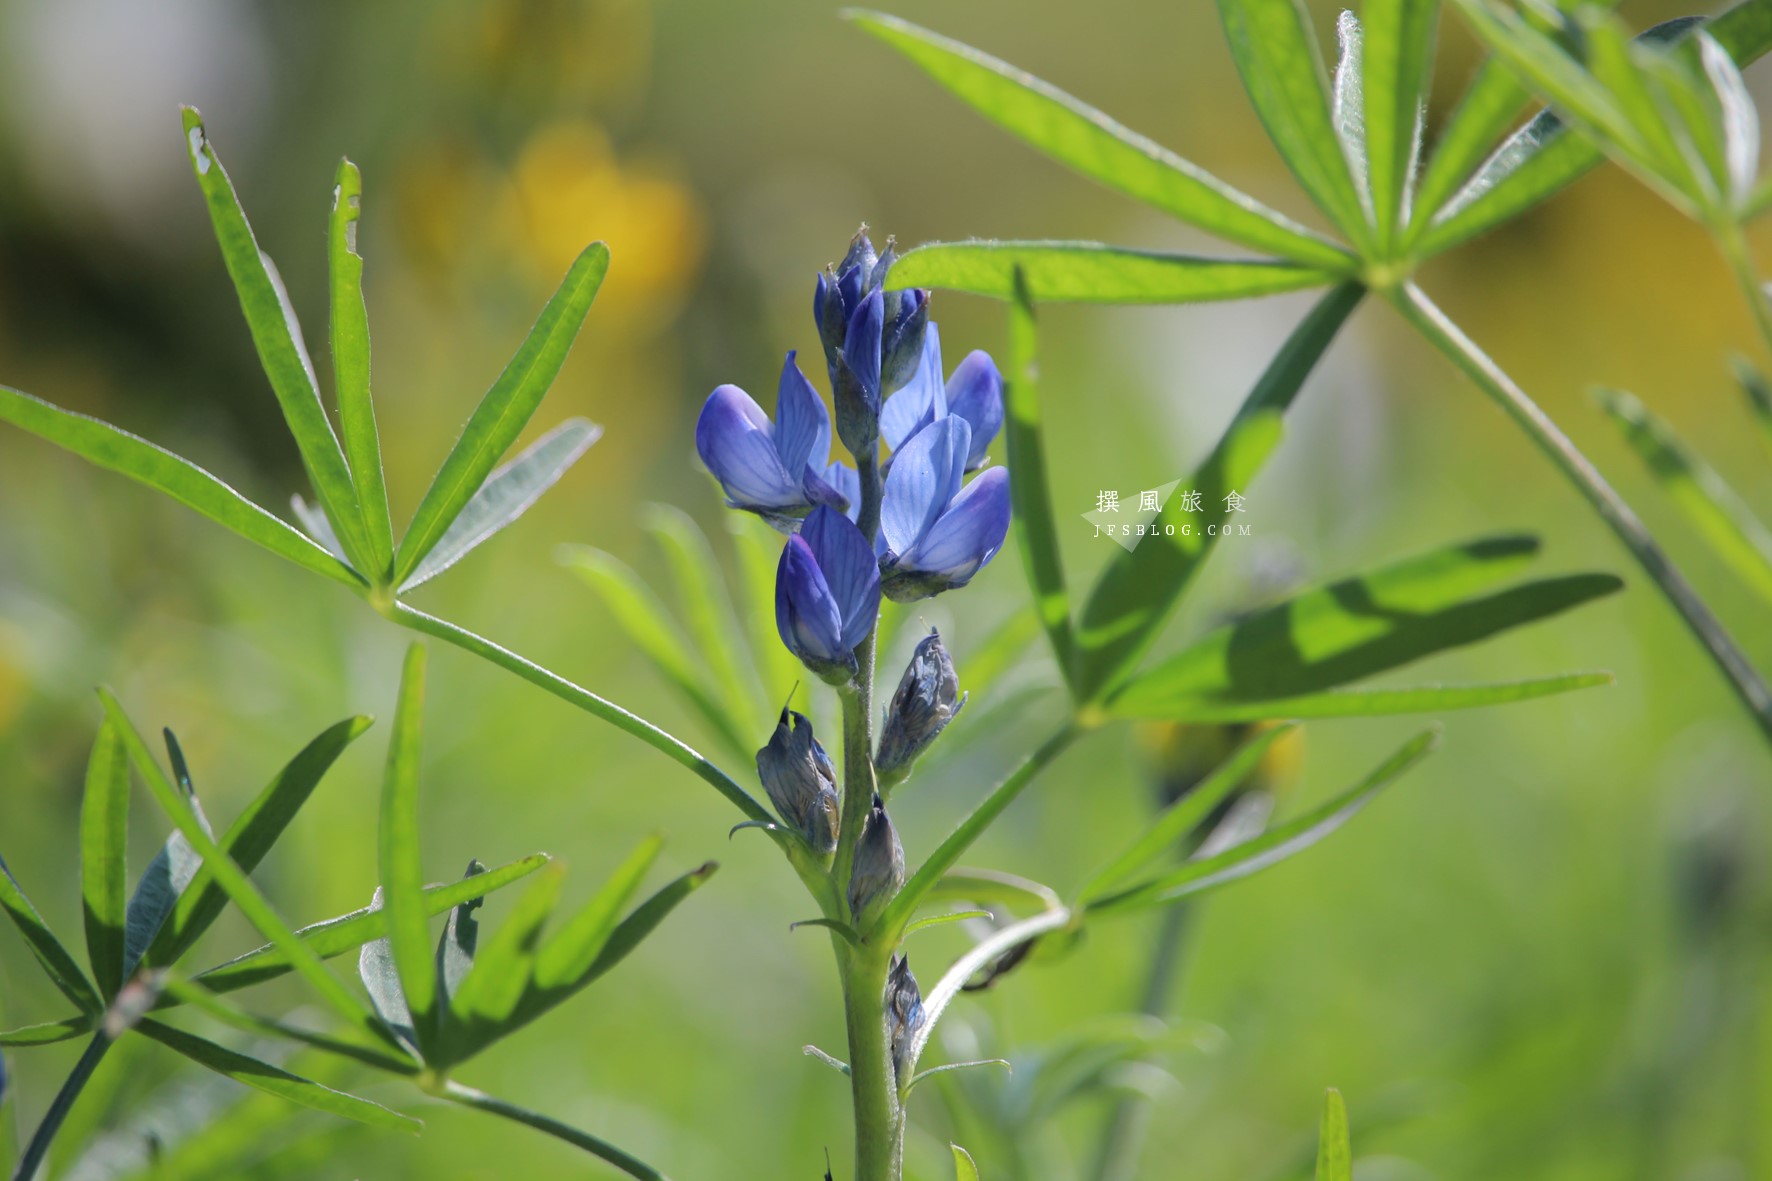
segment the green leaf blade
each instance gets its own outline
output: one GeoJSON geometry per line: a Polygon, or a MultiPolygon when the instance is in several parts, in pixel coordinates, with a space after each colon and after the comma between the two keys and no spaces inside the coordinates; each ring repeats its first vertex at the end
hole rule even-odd
{"type": "Polygon", "coordinates": [[[328,244],[330,312],[329,331],[342,442],[363,519],[372,576],[380,583],[391,577],[394,556],[391,518],[378,430],[370,388],[370,338],[362,286],[363,260],[357,246],[363,186],[359,169],[348,159],[342,159],[337,173],[330,218],[328,244]]]}
{"type": "Polygon", "coordinates": [[[1352,263],[1343,249],[1230,187],[1181,158],[1062,91],[990,55],[897,18],[866,10],[850,10],[846,15],[867,32],[897,50],[977,112],[1042,153],[1089,178],[1232,242],[1308,264],[1341,271],[1352,263]]]}
{"type": "Polygon", "coordinates": [[[424,704],[426,655],[423,645],[413,642],[406,654],[388,753],[382,794],[379,833],[379,863],[388,927],[388,945],[421,1048],[434,1040],[436,978],[425,903],[419,825],[419,788],[421,735],[424,704]]]}
{"type": "Polygon", "coordinates": [[[1609,672],[1581,672],[1483,684],[1431,684],[1392,689],[1335,689],[1299,696],[1244,701],[1206,695],[1164,701],[1158,704],[1132,699],[1110,706],[1112,716],[1128,719],[1211,724],[1236,724],[1283,719],[1314,719],[1391,716],[1415,713],[1434,713],[1515,703],[1614,683],[1615,677],[1609,672]]]}
{"type": "Polygon", "coordinates": [[[519,349],[475,409],[458,440],[427,491],[397,552],[394,583],[403,585],[483,485],[533,415],[563,365],[607,273],[610,252],[602,242],[594,242],[578,256],[519,349]]]}
{"type": "Polygon", "coordinates": [[[979,240],[921,245],[902,257],[889,275],[889,287],[934,287],[1007,300],[1015,299],[1015,272],[1024,272],[1030,297],[1035,301],[1128,304],[1167,304],[1245,299],[1325,285],[1335,280],[1334,272],[1286,261],[1230,259],[1130,249],[1087,242],[1007,241],[979,240]]]}
{"type": "Polygon", "coordinates": [[[1352,1157],[1347,1112],[1341,1093],[1336,1089],[1330,1088],[1326,1091],[1324,1110],[1321,1120],[1315,1181],[1353,1181],[1352,1157]]]}
{"type": "Polygon", "coordinates": [[[104,1003],[77,963],[51,931],[25,895],[2,858],[0,858],[0,908],[5,910],[52,983],[84,1013],[95,1014],[102,1012],[104,1003]]]}
{"type": "Polygon", "coordinates": [[[129,802],[129,767],[121,739],[109,722],[100,727],[88,764],[81,813],[81,855],[83,911],[89,966],[103,996],[110,1001],[125,982],[125,929],[128,891],[126,861],[129,802]]]}
{"type": "Polygon", "coordinates": [[[588,972],[619,925],[622,910],[663,848],[663,838],[654,834],[641,844],[577,914],[543,944],[537,955],[534,976],[536,986],[545,990],[569,985],[588,972]]]}
{"type": "Polygon", "coordinates": [[[1363,79],[1368,180],[1371,189],[1376,236],[1380,250],[1390,254],[1408,215],[1408,193],[1419,144],[1419,130],[1430,79],[1439,10],[1438,0],[1367,0],[1361,9],[1364,26],[1363,79]]]}

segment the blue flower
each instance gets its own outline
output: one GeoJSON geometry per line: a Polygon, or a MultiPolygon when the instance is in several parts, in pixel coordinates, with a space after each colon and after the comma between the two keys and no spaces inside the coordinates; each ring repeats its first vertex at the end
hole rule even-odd
{"type": "Polygon", "coordinates": [[[857,455],[877,445],[881,400],[911,380],[923,354],[930,292],[919,289],[884,292],[883,283],[897,256],[890,242],[884,255],[877,255],[863,228],[853,240],[843,262],[816,277],[813,311],[825,353],[837,411],[837,433],[857,455]]]}
{"type": "Polygon", "coordinates": [[[908,383],[884,403],[879,424],[884,442],[896,452],[928,424],[952,414],[966,420],[972,433],[965,470],[976,470],[985,463],[987,449],[1002,427],[1004,416],[1001,375],[989,354],[974,349],[943,382],[939,327],[931,322],[927,327],[920,364],[908,383]]]}
{"type": "Polygon", "coordinates": [[[961,486],[972,451],[972,431],[967,419],[951,414],[927,424],[896,452],[885,482],[878,547],[884,594],[898,602],[912,601],[965,585],[1001,548],[1009,526],[1011,511],[1007,470],[994,466],[961,486]]]}
{"type": "Polygon", "coordinates": [[[696,446],[703,461],[722,486],[729,506],[758,513],[784,530],[818,504],[845,510],[860,490],[854,473],[829,460],[831,433],[829,417],[815,390],[797,367],[795,352],[787,353],[778,387],[777,421],[772,423],[755,401],[739,387],[728,384],[717,387],[705,403],[696,427],[696,446]]]}
{"type": "Polygon", "coordinates": [[[833,684],[845,683],[858,671],[853,649],[871,632],[877,617],[881,592],[881,575],[871,546],[858,527],[833,508],[821,504],[807,516],[799,533],[789,538],[778,567],[776,601],[778,631],[784,644],[821,678],[833,684]]]}

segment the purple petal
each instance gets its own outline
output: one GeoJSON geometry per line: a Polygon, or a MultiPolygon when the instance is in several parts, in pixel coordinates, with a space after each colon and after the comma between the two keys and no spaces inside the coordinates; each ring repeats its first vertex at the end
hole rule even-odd
{"type": "Polygon", "coordinates": [[[828,584],[811,549],[800,536],[788,538],[778,569],[776,592],[776,610],[778,631],[784,644],[797,655],[825,662],[842,662],[850,649],[842,647],[841,618],[828,584]]]}
{"type": "Polygon", "coordinates": [[[861,492],[859,474],[853,469],[838,461],[827,466],[822,474],[822,481],[843,498],[847,506],[845,514],[851,521],[855,521],[858,512],[861,492]]]}
{"type": "Polygon", "coordinates": [[[881,522],[883,539],[892,553],[903,555],[919,543],[959,492],[970,447],[970,428],[965,419],[950,416],[937,420],[919,432],[895,455],[885,483],[881,522]]]}
{"type": "Polygon", "coordinates": [[[888,447],[895,452],[920,430],[936,419],[947,415],[948,409],[941,376],[941,354],[938,328],[934,322],[927,326],[923,353],[918,369],[909,382],[885,401],[880,416],[881,435],[888,447]]]}
{"type": "Polygon", "coordinates": [[[853,649],[872,628],[877,618],[880,595],[880,574],[872,547],[856,525],[830,507],[819,507],[807,516],[799,535],[817,562],[841,617],[843,651],[853,649]]]}
{"type": "Polygon", "coordinates": [[[968,467],[975,468],[982,463],[990,444],[1002,427],[1004,414],[1002,378],[992,358],[984,351],[974,350],[958,365],[946,383],[945,398],[949,412],[966,419],[972,430],[968,467]]]}
{"type": "Polygon", "coordinates": [[[867,294],[856,308],[847,326],[843,352],[844,360],[864,391],[870,404],[877,407],[879,402],[882,339],[884,315],[882,293],[877,288],[867,294]]]}
{"type": "Polygon", "coordinates": [[[773,426],[759,406],[740,388],[730,384],[718,386],[705,403],[696,427],[696,445],[703,462],[719,481],[732,505],[745,508],[788,508],[802,503],[800,484],[782,465],[775,446],[773,426]]]}
{"type": "MultiPolygon", "coordinates": [[[[814,506],[825,505],[849,516],[856,506],[854,500],[840,487],[828,481],[819,470],[809,466],[804,469],[803,488],[807,501],[814,506]]],[[[859,495],[859,476],[854,479],[859,495]]],[[[839,468],[840,464],[832,464],[831,468],[839,468]]]]}
{"type": "Polygon", "coordinates": [[[785,472],[799,473],[809,465],[822,469],[828,461],[831,435],[829,416],[816,391],[797,366],[795,351],[788,351],[781,373],[776,410],[775,445],[785,472]]]}
{"type": "Polygon", "coordinates": [[[917,547],[899,557],[903,567],[944,576],[954,586],[962,585],[1001,550],[1010,522],[1011,506],[1007,468],[997,466],[980,473],[953,501],[951,506],[917,547]]]}

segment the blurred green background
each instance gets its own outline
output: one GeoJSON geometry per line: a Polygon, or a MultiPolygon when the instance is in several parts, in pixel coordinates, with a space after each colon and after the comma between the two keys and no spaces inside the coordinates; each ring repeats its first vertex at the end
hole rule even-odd
{"type": "MultiPolygon", "coordinates": [[[[662,578],[640,510],[675,502],[726,541],[716,494],[695,465],[690,428],[709,389],[734,380],[768,403],[784,349],[814,349],[810,280],[862,220],[905,243],[982,234],[1214,249],[1166,220],[1058,170],[972,116],[818,0],[443,0],[437,3],[13,0],[0,10],[0,380],[147,434],[276,508],[304,489],[189,176],[175,105],[196,103],[314,342],[324,340],[324,219],[338,154],[360,163],[375,380],[396,517],[409,512],[468,412],[584,241],[610,242],[612,274],[539,424],[584,413],[608,433],[550,497],[418,599],[701,743],[712,744],[553,549],[588,542],[662,578]]],[[[1768,753],[1672,615],[1525,441],[1379,305],[1350,323],[1303,396],[1281,454],[1248,497],[1253,537],[1224,544],[1168,643],[1237,607],[1278,568],[1315,580],[1488,531],[1542,533],[1545,570],[1618,570],[1629,593],[1416,671],[1410,679],[1486,679],[1604,666],[1616,687],[1450,718],[1440,754],[1324,847],[1203,903],[1176,1005],[1225,1035],[1169,1054],[1142,1177],[1257,1180],[1301,1175],[1324,1085],[1348,1094],[1365,1178],[1772,1178],[1772,975],[1767,936],[1768,753]]],[[[726,838],[730,807],[651,751],[502,673],[448,649],[434,652],[425,785],[432,876],[542,848],[569,860],[582,894],[648,831],[670,834],[660,877],[716,856],[726,868],[617,974],[469,1069],[464,1080],[606,1135],[679,1178],[811,1178],[847,1153],[847,1083],[799,1052],[808,1041],[839,1051],[843,1026],[824,936],[786,929],[809,905],[765,840],[726,838]]],[[[351,599],[134,486],[9,430],[0,439],[0,851],[52,924],[78,942],[78,781],[106,682],[144,724],[178,729],[211,815],[229,816],[303,741],[348,712],[390,713],[403,636],[351,599]]],[[[1701,232],[1609,168],[1509,228],[1432,265],[1423,282],[1636,501],[1762,665],[1772,663],[1772,626],[1654,492],[1586,391],[1602,381],[1639,393],[1760,505],[1772,504],[1772,468],[1751,434],[1724,361],[1751,329],[1701,232]]],[[[1191,470],[1309,297],[1191,308],[1043,310],[1042,360],[1057,504],[1073,584],[1085,584],[1110,553],[1081,517],[1105,488],[1131,498],[1191,470]]],[[[1293,216],[1315,222],[1248,110],[1208,3],[905,0],[894,9],[1051,79],[1293,216]]],[[[205,1177],[468,1178],[596,1175],[568,1149],[459,1109],[432,1108],[417,1142],[363,1132],[302,1113],[205,1177]]],[[[1098,732],[1044,775],[969,859],[1069,888],[1145,821],[1152,789],[1130,732],[1098,732]]],[[[1155,919],[1105,924],[1074,954],[956,1003],[952,1028],[1021,1051],[1136,1001],[1155,919]]],[[[347,755],[259,876],[288,915],[304,923],[364,904],[374,884],[379,729],[347,755]]],[[[999,726],[957,724],[944,741],[967,749],[913,782],[894,811],[914,863],[1039,733],[1039,706],[999,726]]],[[[1345,786],[1414,728],[1411,720],[1311,724],[1284,808],[1345,786]]],[[[108,1063],[69,1129],[103,1128],[128,1149],[178,1062],[140,1046],[108,1063]]],[[[961,658],[1024,598],[1018,554],[1005,554],[966,592],[926,605],[961,658]]],[[[8,1025],[62,1014],[11,928],[0,931],[0,990],[8,1025]]],[[[1092,1102],[1047,1131],[1029,1176],[1068,1178],[1091,1149],[1106,1103],[1092,1102]]],[[[1004,343],[999,305],[937,295],[948,355],[1004,343]]],[[[76,1053],[70,1045],[9,1055],[23,1118],[34,1123],[76,1053]]],[[[914,1105],[911,1172],[937,1178],[950,1126],[933,1089],[914,1105]]],[[[1439,117],[1472,68],[1470,39],[1448,16],[1436,82],[1439,117]]],[[[961,937],[942,930],[914,952],[927,988],[961,937]]],[[[220,925],[199,959],[221,959],[256,942],[237,921],[220,925]]],[[[138,866],[165,833],[150,807],[137,807],[138,866]]],[[[1639,25],[1686,11],[1676,3],[1627,3],[1639,25]]],[[[1051,683],[1035,649],[1021,678],[1051,683]]],[[[75,1175],[117,1175],[91,1156],[75,1175]]],[[[1009,1168],[980,1148],[984,1177],[1009,1168]]],[[[1328,40],[1334,8],[1312,4],[1328,40]]]]}

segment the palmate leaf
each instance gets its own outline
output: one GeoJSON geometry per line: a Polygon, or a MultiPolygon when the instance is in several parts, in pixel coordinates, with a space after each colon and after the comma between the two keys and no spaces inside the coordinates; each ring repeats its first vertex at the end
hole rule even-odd
{"type": "Polygon", "coordinates": [[[1503,536],[1448,547],[1306,593],[1222,627],[1138,676],[1109,699],[1109,709],[1123,717],[1175,719],[1209,715],[1214,706],[1245,707],[1261,701],[1274,711],[1378,673],[1545,618],[1619,589],[1623,583],[1612,575],[1586,574],[1529,582],[1491,594],[1480,594],[1530,561],[1540,547],[1535,537],[1503,536]]]}
{"type": "Polygon", "coordinates": [[[1324,1109],[1320,1124],[1319,1145],[1314,1181],[1353,1181],[1352,1157],[1347,1114],[1344,1101],[1338,1090],[1331,1088],[1326,1091],[1324,1109]]]}
{"type": "Polygon", "coordinates": [[[162,493],[250,541],[313,572],[356,589],[364,585],[361,577],[318,543],[249,500],[205,470],[145,440],[102,421],[68,411],[16,390],[0,385],[0,421],[6,421],[75,454],[98,467],[120,473],[162,493]]]}
{"type": "Polygon", "coordinates": [[[209,141],[201,116],[194,108],[183,108],[183,123],[191,163],[208,208],[214,232],[264,369],[320,502],[353,564],[362,570],[375,568],[347,462],[322,406],[312,366],[286,291],[267,255],[260,250],[226,172],[209,141]]]}
{"type": "Polygon", "coordinates": [[[395,584],[404,584],[484,485],[534,413],[561,368],[607,272],[610,252],[602,242],[595,242],[578,256],[521,346],[473,412],[462,433],[425,494],[399,547],[395,567],[395,584]]]}
{"type": "Polygon", "coordinates": [[[864,30],[898,50],[968,105],[1029,145],[1086,176],[1229,241],[1306,264],[1340,271],[1352,261],[1339,247],[1219,181],[1187,161],[1060,90],[990,55],[890,15],[853,9],[846,14],[864,30]]]}
{"type": "Polygon", "coordinates": [[[402,594],[444,572],[480,544],[511,524],[553,486],[600,437],[603,428],[582,418],[574,418],[544,434],[510,462],[493,472],[400,587],[402,594]]]}
{"type": "Polygon", "coordinates": [[[889,274],[889,287],[936,287],[1007,300],[1015,298],[1014,276],[1018,267],[1025,275],[1029,293],[1034,302],[1183,303],[1242,299],[1326,285],[1337,277],[1333,272],[1286,261],[1259,259],[1229,259],[1130,249],[1089,242],[1011,241],[976,240],[921,245],[903,256],[889,274]]]}
{"type": "Polygon", "coordinates": [[[1090,916],[1119,913],[1172,902],[1249,876],[1284,861],[1321,841],[1357,814],[1384,788],[1427,756],[1438,742],[1439,729],[1436,725],[1418,734],[1358,784],[1315,809],[1215,855],[1196,858],[1140,884],[1086,896],[1079,906],[1090,916]]]}
{"type": "Polygon", "coordinates": [[[1772,532],[1706,462],[1691,452],[1671,429],[1633,396],[1623,391],[1600,391],[1600,405],[1624,433],[1625,438],[1675,505],[1682,511],[1714,553],[1763,598],[1772,603],[1772,532]]]}
{"type": "Polygon", "coordinates": [[[365,1099],[329,1088],[277,1067],[150,1019],[142,1022],[138,1028],[144,1034],[198,1064],[248,1086],[324,1112],[384,1129],[417,1134],[422,1128],[422,1122],[365,1099]]]}
{"type": "Polygon", "coordinates": [[[89,967],[105,1000],[113,999],[126,979],[125,928],[128,890],[126,861],[129,800],[129,766],[122,742],[111,725],[101,725],[88,765],[81,811],[81,856],[83,909],[89,967]]]}
{"type": "Polygon", "coordinates": [[[1218,6],[1232,54],[1252,102],[1271,140],[1306,192],[1337,228],[1360,246],[1370,248],[1373,234],[1331,115],[1328,80],[1319,48],[1298,0],[1219,0],[1218,6]]]}
{"type": "Polygon", "coordinates": [[[1161,626],[1215,543],[1205,528],[1227,516],[1223,500],[1231,490],[1246,494],[1253,479],[1279,442],[1282,419],[1308,376],[1364,293],[1357,284],[1342,284],[1324,296],[1293,332],[1246,398],[1212,452],[1196,470],[1187,486],[1200,491],[1207,514],[1185,513],[1181,495],[1172,496],[1154,524],[1174,527],[1174,534],[1147,535],[1134,550],[1116,552],[1083,606],[1078,623],[1077,683],[1083,699],[1098,699],[1116,686],[1155,639],[1161,626]]]}

